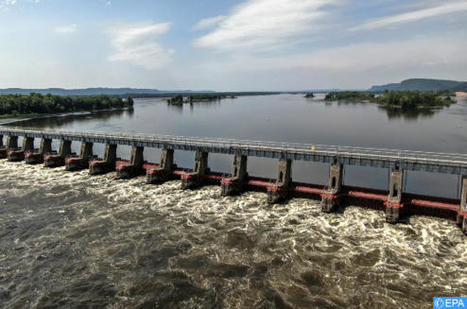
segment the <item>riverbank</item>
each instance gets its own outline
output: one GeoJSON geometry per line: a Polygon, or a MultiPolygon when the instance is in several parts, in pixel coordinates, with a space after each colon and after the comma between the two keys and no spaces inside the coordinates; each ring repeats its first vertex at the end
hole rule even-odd
{"type": "Polygon", "coordinates": [[[63,113],[39,114],[32,114],[16,115],[14,118],[10,115],[4,115],[5,117],[0,117],[0,125],[6,125],[14,123],[32,120],[36,120],[48,118],[70,117],[74,116],[93,115],[100,113],[113,112],[119,112],[132,111],[134,107],[127,107],[123,108],[115,108],[98,110],[88,111],[75,112],[63,113]],[[6,116],[10,116],[11,117],[6,117],[6,116]]]}
{"type": "Polygon", "coordinates": [[[0,119],[18,118],[22,118],[26,119],[39,116],[41,115],[37,113],[27,113],[25,114],[6,114],[0,115],[0,119]]]}
{"type": "Polygon", "coordinates": [[[134,102],[130,96],[125,101],[121,98],[113,97],[102,95],[82,97],[60,96],[48,94],[44,95],[36,93],[32,93],[28,95],[8,94],[0,96],[0,118],[28,118],[40,115],[46,115],[75,112],[89,112],[110,109],[118,109],[132,107],[134,102]]]}

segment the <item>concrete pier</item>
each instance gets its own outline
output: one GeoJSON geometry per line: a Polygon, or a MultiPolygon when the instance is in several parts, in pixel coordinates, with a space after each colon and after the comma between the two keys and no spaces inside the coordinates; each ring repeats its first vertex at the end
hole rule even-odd
{"type": "Polygon", "coordinates": [[[462,177],[461,198],[460,206],[459,211],[457,215],[457,222],[458,224],[461,228],[464,234],[467,235],[467,175],[462,177]]]}
{"type": "Polygon", "coordinates": [[[145,171],[143,168],[144,158],[144,147],[134,146],[131,151],[131,157],[129,162],[124,164],[118,165],[116,168],[117,174],[117,178],[121,179],[125,179],[132,178],[137,176],[144,175],[145,171]]]}
{"type": "Polygon", "coordinates": [[[52,152],[52,140],[47,138],[43,138],[41,139],[40,148],[37,150],[32,151],[25,153],[25,158],[26,164],[40,164],[44,162],[44,155],[48,154],[52,152]]]}
{"type": "Polygon", "coordinates": [[[7,135],[6,146],[9,149],[17,149],[18,147],[18,136],[10,135],[8,137],[7,135]]]}
{"type": "Polygon", "coordinates": [[[71,144],[72,142],[68,140],[61,140],[60,143],[58,155],[57,153],[51,153],[49,154],[44,156],[44,165],[47,167],[51,167],[51,168],[65,165],[65,158],[71,154],[71,144]]]}
{"type": "Polygon", "coordinates": [[[321,194],[322,199],[321,203],[322,211],[326,213],[330,213],[334,211],[339,205],[341,197],[340,193],[341,193],[343,181],[343,165],[336,162],[330,166],[329,178],[329,182],[328,186],[325,190],[322,195],[321,194]]]}
{"type": "Polygon", "coordinates": [[[151,168],[146,171],[147,183],[152,184],[159,184],[174,178],[173,171],[176,167],[174,163],[174,149],[162,149],[161,154],[160,164],[155,168],[151,168]]]}
{"type": "Polygon", "coordinates": [[[67,171],[76,171],[89,168],[89,163],[93,158],[93,143],[89,142],[82,142],[81,147],[80,155],[66,158],[65,162],[67,171]]]}
{"type": "Polygon", "coordinates": [[[0,135],[0,159],[3,159],[7,157],[8,148],[3,143],[3,135],[0,135]]]}
{"type": "Polygon", "coordinates": [[[197,151],[195,155],[195,164],[193,172],[185,173],[181,176],[182,184],[182,189],[193,189],[198,187],[202,185],[203,179],[209,171],[208,164],[208,152],[197,151]]]}
{"type": "Polygon", "coordinates": [[[284,202],[288,197],[290,192],[292,181],[291,172],[292,160],[286,159],[280,159],[279,162],[278,177],[275,184],[268,186],[267,190],[268,198],[268,204],[274,204],[284,202]]]}
{"type": "Polygon", "coordinates": [[[6,138],[6,146],[4,149],[2,158],[8,158],[8,153],[13,150],[18,150],[18,136],[14,135],[8,135],[6,138]]]}
{"type": "Polygon", "coordinates": [[[30,137],[24,137],[22,147],[18,149],[10,149],[8,152],[8,161],[16,162],[24,160],[26,151],[27,152],[35,150],[34,149],[34,138],[30,137]]]}
{"type": "Polygon", "coordinates": [[[247,164],[247,156],[239,155],[235,155],[233,165],[232,177],[228,178],[222,178],[221,182],[222,196],[229,196],[239,194],[244,191],[248,181],[247,164]]]}
{"type": "Polygon", "coordinates": [[[106,144],[105,148],[104,157],[102,160],[97,159],[90,162],[89,165],[89,171],[90,175],[96,175],[103,174],[114,171],[116,167],[115,165],[117,158],[117,145],[110,144],[106,144]]]}
{"type": "Polygon", "coordinates": [[[385,202],[386,210],[386,221],[389,223],[394,224],[398,222],[400,216],[400,212],[403,207],[402,199],[403,181],[403,171],[396,167],[391,173],[390,180],[389,193],[387,201],[385,202]]]}

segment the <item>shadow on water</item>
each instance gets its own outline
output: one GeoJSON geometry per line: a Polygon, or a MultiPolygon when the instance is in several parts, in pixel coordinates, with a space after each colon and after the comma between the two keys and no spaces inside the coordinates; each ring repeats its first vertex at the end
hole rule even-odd
{"type": "Polygon", "coordinates": [[[389,119],[395,119],[402,118],[406,120],[416,120],[420,118],[423,119],[431,118],[438,112],[443,109],[437,109],[421,108],[404,110],[400,108],[396,108],[384,106],[378,106],[379,109],[385,111],[389,119]]]}
{"type": "MultiPolygon", "coordinates": [[[[387,106],[379,105],[375,103],[367,102],[343,101],[334,102],[324,101],[326,106],[332,106],[332,104],[337,104],[337,106],[343,106],[347,105],[354,106],[373,105],[377,105],[378,109],[385,112],[389,120],[403,119],[408,120],[427,119],[433,117],[437,113],[443,110],[443,108],[424,108],[404,109],[387,106]]],[[[317,102],[316,100],[313,102],[317,102]]]]}
{"type": "Polygon", "coordinates": [[[111,119],[117,120],[121,117],[126,116],[131,118],[134,113],[134,109],[129,109],[125,110],[98,111],[90,113],[67,114],[60,116],[40,117],[11,123],[8,125],[15,126],[27,127],[44,128],[58,128],[75,123],[79,123],[94,122],[97,120],[104,121],[111,119]]]}
{"type": "Polygon", "coordinates": [[[196,110],[203,110],[215,108],[216,109],[220,108],[223,103],[223,101],[232,101],[232,99],[223,99],[221,100],[202,101],[196,102],[188,102],[181,104],[171,104],[167,102],[167,106],[168,110],[176,112],[180,114],[189,110],[191,114],[194,114],[196,110]]]}

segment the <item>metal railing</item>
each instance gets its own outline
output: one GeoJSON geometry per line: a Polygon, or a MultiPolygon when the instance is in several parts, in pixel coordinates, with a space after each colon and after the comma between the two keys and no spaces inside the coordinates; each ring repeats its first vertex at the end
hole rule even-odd
{"type": "Polygon", "coordinates": [[[232,154],[241,154],[260,157],[287,158],[297,160],[328,162],[334,160],[347,164],[376,166],[383,167],[399,165],[403,168],[415,170],[424,170],[458,174],[467,174],[467,154],[430,152],[420,151],[332,145],[290,143],[227,139],[221,138],[188,137],[165,135],[152,135],[137,133],[132,134],[118,133],[105,133],[101,132],[53,130],[29,129],[0,127],[0,135],[12,135],[36,137],[45,137],[55,139],[66,139],[78,141],[104,142],[125,145],[142,145],[146,147],[153,147],[205,151],[232,154]]]}

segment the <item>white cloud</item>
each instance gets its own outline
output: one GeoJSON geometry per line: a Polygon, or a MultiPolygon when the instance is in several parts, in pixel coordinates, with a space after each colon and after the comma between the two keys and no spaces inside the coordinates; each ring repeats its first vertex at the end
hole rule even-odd
{"type": "MultiPolygon", "coordinates": [[[[202,74],[198,74],[198,81],[202,81],[203,77],[208,80],[207,84],[223,89],[245,90],[278,89],[341,88],[364,88],[372,85],[398,81],[409,78],[418,77],[451,79],[456,80],[467,80],[467,41],[459,39],[458,32],[447,33],[442,37],[437,36],[402,39],[385,42],[366,42],[336,47],[321,48],[311,52],[303,52],[299,54],[277,55],[233,54],[227,59],[220,61],[211,61],[207,63],[200,63],[195,73],[204,70],[202,74]],[[215,80],[219,76],[223,76],[222,81],[215,80]]],[[[192,74],[192,79],[197,75],[192,74]]]]}
{"type": "Polygon", "coordinates": [[[111,40],[111,45],[115,48],[115,53],[109,57],[109,61],[125,61],[143,67],[148,70],[157,70],[171,62],[174,50],[170,49],[164,49],[154,40],[158,37],[169,32],[171,25],[170,23],[147,23],[145,24],[133,24],[120,26],[113,29],[108,30],[111,40]]]}
{"type": "MultiPolygon", "coordinates": [[[[4,10],[5,11],[9,10],[9,8],[13,7],[18,4],[18,1],[16,0],[0,0],[0,10],[4,10]]],[[[40,2],[40,0],[27,0],[27,2],[30,2],[36,4],[40,2]]]]}
{"type": "Polygon", "coordinates": [[[0,10],[8,10],[8,8],[16,4],[17,0],[0,0],[0,10]]]}
{"type": "Polygon", "coordinates": [[[349,30],[370,30],[394,25],[399,24],[408,23],[429,18],[458,12],[467,11],[467,1],[463,1],[461,2],[447,3],[434,7],[404,13],[397,15],[387,17],[372,19],[358,26],[352,28],[349,30]]]}
{"type": "Polygon", "coordinates": [[[56,33],[65,34],[71,34],[76,32],[78,27],[77,28],[77,24],[69,24],[71,25],[66,25],[60,26],[54,29],[56,33]]]}
{"type": "Polygon", "coordinates": [[[221,16],[210,17],[212,18],[207,18],[200,20],[194,27],[193,25],[193,30],[197,31],[199,30],[203,30],[211,28],[217,25],[222,21],[226,19],[226,16],[220,15],[221,16]]]}
{"type": "Polygon", "coordinates": [[[467,42],[455,39],[456,35],[450,35],[443,38],[428,38],[375,43],[359,43],[347,46],[321,49],[314,52],[283,56],[265,56],[257,57],[251,54],[235,55],[227,61],[200,63],[197,71],[204,70],[204,75],[216,76],[220,74],[224,76],[249,77],[240,80],[238,88],[251,89],[251,85],[267,89],[278,79],[277,87],[293,89],[312,87],[361,87],[366,84],[370,85],[375,82],[374,78],[381,75],[382,80],[395,80],[417,76],[465,79],[465,71],[467,67],[467,42]],[[252,83],[253,76],[262,76],[265,80],[257,79],[252,83]]]}
{"type": "Polygon", "coordinates": [[[112,4],[112,2],[111,1],[107,1],[105,5],[107,6],[111,6],[112,4]]]}
{"type": "Polygon", "coordinates": [[[290,40],[299,36],[308,35],[320,29],[320,24],[327,15],[326,6],[341,2],[340,0],[298,0],[294,1],[286,0],[249,0],[233,9],[232,13],[218,24],[218,27],[211,32],[195,40],[194,45],[200,47],[206,47],[224,50],[239,49],[247,47],[264,48],[274,48],[286,43],[290,40]]]}

